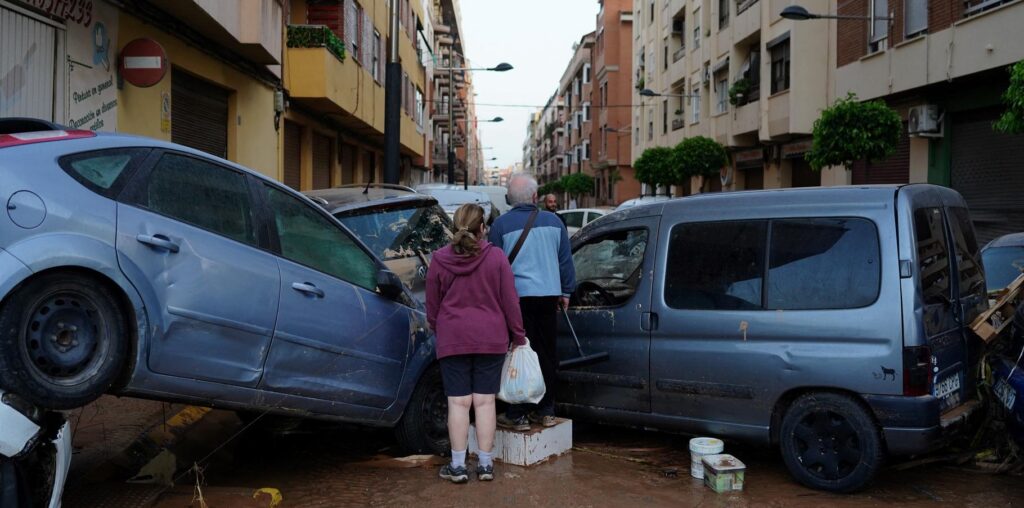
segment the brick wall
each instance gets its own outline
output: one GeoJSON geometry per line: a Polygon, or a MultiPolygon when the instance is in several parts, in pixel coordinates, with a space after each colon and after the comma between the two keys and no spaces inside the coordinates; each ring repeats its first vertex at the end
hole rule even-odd
{"type": "Polygon", "coordinates": [[[956,21],[960,20],[963,16],[964,2],[959,0],[930,0],[928,6],[929,10],[928,15],[928,32],[934,33],[949,27],[956,21]]]}
{"type": "MultiPolygon", "coordinates": [[[[860,20],[839,20],[837,34],[837,65],[841,67],[854,62],[866,54],[867,50],[868,23],[860,20]]],[[[867,16],[869,12],[868,7],[868,0],[850,0],[839,4],[838,14],[850,16],[867,16]]]]}

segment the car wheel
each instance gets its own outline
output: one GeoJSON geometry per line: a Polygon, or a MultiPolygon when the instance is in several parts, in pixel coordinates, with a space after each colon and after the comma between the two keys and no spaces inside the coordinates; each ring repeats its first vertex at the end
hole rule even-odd
{"type": "Polygon", "coordinates": [[[407,451],[413,453],[430,453],[447,456],[450,452],[450,441],[448,436],[447,421],[448,404],[443,389],[440,370],[437,366],[433,366],[424,373],[415,389],[402,417],[395,430],[398,442],[407,451]]]}
{"type": "Polygon", "coordinates": [[[797,398],[786,412],[781,424],[779,437],[781,454],[790,473],[801,483],[812,488],[835,492],[850,492],[860,489],[872,480],[882,464],[884,455],[879,428],[865,407],[850,396],[834,393],[811,393],[797,398]]]}
{"type": "Polygon", "coordinates": [[[125,363],[127,354],[127,333],[126,320],[115,296],[102,284],[91,278],[66,274],[50,274],[31,281],[11,295],[0,310],[0,383],[6,389],[17,393],[33,404],[47,409],[60,410],[80,407],[100,397],[118,377],[125,363]]]}

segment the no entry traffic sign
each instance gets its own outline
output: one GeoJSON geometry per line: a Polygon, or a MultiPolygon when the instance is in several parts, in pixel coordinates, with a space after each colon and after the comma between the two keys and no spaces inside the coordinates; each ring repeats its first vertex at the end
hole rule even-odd
{"type": "Polygon", "coordinates": [[[129,41],[121,51],[119,68],[123,79],[138,87],[150,87],[161,81],[167,72],[168,64],[166,53],[159,43],[151,39],[142,38],[129,41]]]}

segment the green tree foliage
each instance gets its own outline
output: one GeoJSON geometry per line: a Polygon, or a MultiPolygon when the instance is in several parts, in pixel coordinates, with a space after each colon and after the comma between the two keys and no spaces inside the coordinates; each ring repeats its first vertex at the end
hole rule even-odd
{"type": "Polygon", "coordinates": [[[594,187],[594,178],[589,175],[582,173],[574,173],[563,176],[559,181],[566,192],[573,196],[579,196],[593,193],[594,187]]]}
{"type": "Polygon", "coordinates": [[[565,191],[562,180],[556,180],[543,185],[539,187],[537,192],[539,197],[548,194],[559,194],[565,191]]]}
{"type": "Polygon", "coordinates": [[[1010,67],[1010,84],[1003,96],[1003,100],[1007,109],[996,123],[994,127],[997,131],[1012,134],[1024,133],[1024,60],[1010,67]]]}
{"type": "Polygon", "coordinates": [[[670,185],[678,181],[675,168],[676,160],[675,151],[667,147],[651,147],[644,151],[634,164],[637,180],[654,188],[663,185],[670,185]]]}
{"type": "Polygon", "coordinates": [[[813,169],[818,170],[830,166],[843,166],[850,170],[853,163],[860,160],[875,162],[890,156],[894,153],[899,140],[903,125],[898,113],[880,100],[861,102],[851,92],[846,98],[837,100],[835,104],[824,110],[813,126],[813,147],[805,156],[813,169]]]}
{"type": "Polygon", "coordinates": [[[709,176],[718,175],[722,167],[728,163],[728,156],[724,147],[713,139],[703,136],[698,136],[685,139],[674,148],[676,174],[672,182],[684,181],[694,176],[709,176]]]}

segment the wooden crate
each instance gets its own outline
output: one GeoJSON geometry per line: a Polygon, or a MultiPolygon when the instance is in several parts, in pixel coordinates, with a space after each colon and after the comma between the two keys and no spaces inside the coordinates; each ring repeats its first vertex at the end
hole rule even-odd
{"type": "Polygon", "coordinates": [[[971,326],[975,333],[986,342],[990,342],[1007,328],[1012,321],[1024,286],[1024,273],[1009,284],[1006,289],[1000,292],[997,302],[991,307],[977,317],[971,326]]]}

